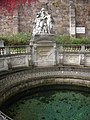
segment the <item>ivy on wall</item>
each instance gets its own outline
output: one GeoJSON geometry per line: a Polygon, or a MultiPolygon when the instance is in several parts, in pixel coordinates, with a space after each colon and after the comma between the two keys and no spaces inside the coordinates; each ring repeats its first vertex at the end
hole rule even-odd
{"type": "Polygon", "coordinates": [[[31,2],[35,2],[39,0],[0,0],[0,10],[5,9],[10,13],[13,14],[15,9],[15,8],[19,8],[20,6],[25,5],[26,1],[28,4],[28,6],[31,2]]]}

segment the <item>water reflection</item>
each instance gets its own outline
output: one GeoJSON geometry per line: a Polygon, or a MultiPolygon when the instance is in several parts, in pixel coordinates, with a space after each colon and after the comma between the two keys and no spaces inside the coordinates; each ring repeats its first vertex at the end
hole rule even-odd
{"type": "Polygon", "coordinates": [[[37,93],[32,96],[29,96],[25,97],[13,104],[8,108],[4,111],[15,120],[90,120],[90,94],[87,94],[87,95],[83,93],[71,91],[47,91],[49,92],[37,93]]]}

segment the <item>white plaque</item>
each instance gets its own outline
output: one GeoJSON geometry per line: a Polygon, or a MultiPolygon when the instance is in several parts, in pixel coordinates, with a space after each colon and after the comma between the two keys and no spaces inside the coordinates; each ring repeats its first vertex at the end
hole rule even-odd
{"type": "Polygon", "coordinates": [[[85,27],[76,27],[76,33],[83,34],[85,34],[85,27]]]}

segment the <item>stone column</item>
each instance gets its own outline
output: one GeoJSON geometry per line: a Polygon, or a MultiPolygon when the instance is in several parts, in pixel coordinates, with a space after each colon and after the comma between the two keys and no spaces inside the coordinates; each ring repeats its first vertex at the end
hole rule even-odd
{"type": "Polygon", "coordinates": [[[70,36],[75,37],[76,37],[76,19],[75,10],[75,6],[76,0],[70,0],[70,36]]]}

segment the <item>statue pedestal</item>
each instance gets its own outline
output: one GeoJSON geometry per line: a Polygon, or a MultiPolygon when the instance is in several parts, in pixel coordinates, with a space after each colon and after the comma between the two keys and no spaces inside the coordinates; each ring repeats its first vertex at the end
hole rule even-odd
{"type": "Polygon", "coordinates": [[[55,35],[51,34],[52,35],[35,35],[31,42],[32,42],[32,59],[34,66],[45,66],[43,67],[47,66],[51,66],[56,65],[56,46],[55,39],[55,35]]]}

